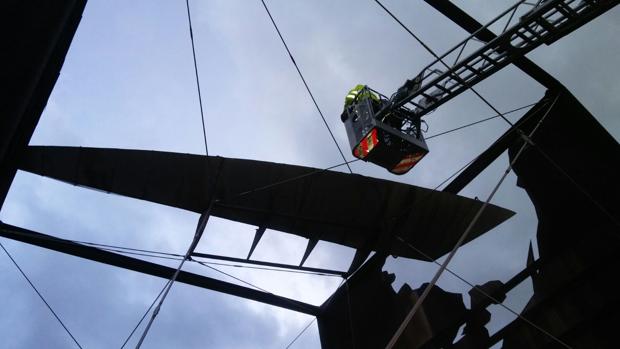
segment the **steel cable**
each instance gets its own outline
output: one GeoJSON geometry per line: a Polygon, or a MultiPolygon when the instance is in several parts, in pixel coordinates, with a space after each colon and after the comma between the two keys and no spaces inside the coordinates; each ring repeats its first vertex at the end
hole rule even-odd
{"type": "Polygon", "coordinates": [[[262,3],[278,35],[288,54],[300,77],[316,108],[323,121],[323,122],[329,133],[340,154],[350,173],[353,173],[352,169],[350,168],[349,163],[340,147],[319,106],[304,77],[290,50],[283,37],[277,25],[266,4],[264,0],[260,0],[262,3]]]}
{"type": "Polygon", "coordinates": [[[82,347],[75,337],[64,323],[36,287],[15,260],[5,247],[0,242],[0,246],[21,274],[26,280],[31,287],[36,293],[59,323],[77,346],[81,349],[82,347]]]}

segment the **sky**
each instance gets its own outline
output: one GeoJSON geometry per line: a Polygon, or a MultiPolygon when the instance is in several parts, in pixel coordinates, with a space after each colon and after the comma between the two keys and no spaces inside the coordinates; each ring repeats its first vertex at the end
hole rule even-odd
{"type": "MultiPolygon", "coordinates": [[[[183,0],[89,1],[57,82],[30,144],[140,149],[205,154],[185,5],[183,0]]],[[[260,160],[322,168],[343,162],[259,0],[194,0],[190,2],[210,155],[260,160]]],[[[372,1],[271,0],[266,1],[338,142],[351,160],[346,134],[339,117],[346,92],[360,82],[389,95],[431,61],[432,57],[372,1]]],[[[0,214],[1,221],[63,238],[184,254],[192,238],[198,214],[165,206],[80,188],[19,171],[0,214]]],[[[120,345],[167,281],[4,239],[1,240],[84,348],[114,348],[120,345]]],[[[173,287],[146,340],[144,348],[197,347],[220,348],[285,348],[313,317],[180,283],[173,287]]],[[[620,135],[618,70],[620,13],[617,7],[552,45],[536,49],[527,56],[557,78],[581,101],[617,141],[620,135]]],[[[506,281],[525,266],[528,244],[534,241],[537,221],[532,204],[511,173],[491,203],[516,211],[516,216],[461,249],[449,267],[473,284],[495,279],[506,281]]],[[[74,344],[4,254],[0,258],[0,348],[68,348],[74,344]]],[[[371,164],[356,162],[350,166],[358,174],[432,188],[480,153],[509,127],[503,120],[494,120],[428,141],[431,153],[407,175],[396,176],[371,164]]],[[[277,294],[319,305],[339,286],[340,278],[221,267],[222,270],[277,294]]],[[[384,4],[439,54],[466,38],[466,33],[421,1],[385,0],[384,4]]],[[[539,101],[545,89],[511,65],[475,87],[502,112],[539,101]]],[[[246,257],[255,227],[212,217],[196,251],[246,257]]],[[[492,110],[468,91],[445,104],[426,118],[432,135],[494,114],[492,110]]],[[[254,253],[255,259],[294,264],[300,262],[307,240],[288,234],[268,230],[254,253]]],[[[415,288],[430,280],[438,266],[426,262],[390,258],[384,269],[396,274],[395,289],[406,282],[415,288]]],[[[305,265],[346,270],[355,251],[345,247],[320,241],[305,265]]],[[[504,154],[459,194],[485,199],[508,164],[504,154]]],[[[482,23],[490,20],[514,1],[454,1],[482,23]]],[[[509,294],[505,304],[520,312],[532,292],[527,281],[509,294]]],[[[317,327],[314,323],[290,348],[319,348],[317,327]]],[[[504,309],[492,305],[493,321],[487,326],[492,333],[514,318],[504,309]]],[[[443,275],[438,284],[447,291],[466,293],[469,287],[450,275],[443,275]]],[[[239,283],[212,270],[190,263],[185,270],[239,283]]],[[[175,267],[177,262],[148,259],[175,267]]],[[[509,115],[514,122],[524,111],[509,115]]]]}

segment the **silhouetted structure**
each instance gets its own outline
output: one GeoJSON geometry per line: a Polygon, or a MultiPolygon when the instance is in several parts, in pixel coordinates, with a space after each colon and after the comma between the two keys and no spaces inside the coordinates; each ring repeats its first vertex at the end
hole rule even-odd
{"type": "MultiPolygon", "coordinates": [[[[341,287],[322,305],[318,320],[322,349],[343,348],[384,348],[394,332],[415,302],[426,284],[418,290],[412,290],[406,283],[396,294],[391,285],[396,276],[381,270],[386,257],[376,254],[341,287]]],[[[442,344],[451,343],[458,331],[458,326],[449,326],[467,313],[461,295],[444,291],[438,287],[433,287],[421,310],[414,317],[398,343],[397,348],[416,348],[435,336],[438,332],[447,330],[448,334],[442,338],[442,344]]]]}
{"type": "Polygon", "coordinates": [[[0,20],[4,29],[2,35],[2,64],[0,72],[0,207],[2,206],[17,169],[17,164],[32,135],[58,76],[66,54],[81,17],[87,0],[30,1],[7,0],[0,2],[0,20]]]}
{"type": "MultiPolygon", "coordinates": [[[[620,146],[579,102],[568,91],[563,91],[557,102],[533,139],[537,147],[530,147],[515,165],[519,185],[525,189],[534,204],[539,221],[537,235],[538,247],[542,264],[533,279],[535,293],[523,313],[529,319],[575,348],[610,348],[617,345],[617,336],[613,329],[620,314],[620,294],[613,289],[613,279],[620,267],[617,251],[620,246],[620,206],[617,201],[620,194],[620,146]]],[[[558,345],[526,324],[518,321],[507,331],[504,348],[546,348],[558,345]]],[[[530,128],[543,111],[539,111],[525,128],[530,128]]],[[[513,145],[508,152],[512,159],[516,151],[513,145]]]]}
{"type": "MultiPolygon", "coordinates": [[[[531,275],[535,293],[522,315],[574,348],[613,348],[618,342],[613,329],[620,312],[620,297],[611,286],[620,262],[615,256],[620,244],[620,208],[618,204],[620,171],[620,146],[570,93],[548,74],[526,58],[520,57],[513,63],[549,89],[547,95],[441,192],[378,179],[296,166],[256,161],[150,151],[62,147],[27,147],[29,141],[57,77],[85,5],[86,0],[40,1],[6,1],[0,5],[0,17],[13,31],[3,45],[5,62],[0,68],[2,95],[0,126],[0,207],[18,168],[74,184],[202,213],[213,202],[212,215],[257,226],[257,233],[245,263],[256,263],[250,257],[266,228],[280,230],[310,239],[299,266],[279,265],[299,269],[320,239],[355,248],[357,252],[348,272],[361,268],[320,307],[181,270],[177,281],[317,316],[324,348],[383,348],[421,292],[405,285],[396,293],[392,288],[393,276],[381,270],[387,255],[426,259],[395,239],[397,235],[436,259],[449,251],[482,203],[455,195],[508,148],[511,160],[524,141],[523,136],[545,117],[530,146],[514,166],[520,182],[534,203],[539,221],[537,236],[540,258],[535,261],[531,253],[524,270],[505,282],[491,281],[479,287],[501,302],[507,292],[531,275]],[[372,251],[377,252],[363,265],[372,251]]],[[[550,348],[559,344],[519,319],[489,337],[485,326],[491,318],[486,308],[493,302],[476,290],[470,291],[471,309],[464,308],[462,296],[435,287],[400,339],[400,348],[486,348],[504,339],[504,348],[550,348]],[[465,336],[452,345],[462,324],[465,336]]],[[[168,279],[175,269],[2,223],[0,236],[84,258],[168,279]]],[[[495,40],[495,36],[447,0],[425,1],[485,42],[495,40]]],[[[511,211],[490,205],[468,238],[474,239],[512,216],[511,211]]],[[[607,0],[600,2],[611,8],[619,2],[607,0]]],[[[322,271],[349,275],[347,271],[322,271]]],[[[233,258],[208,255],[212,258],[233,258]]]]}

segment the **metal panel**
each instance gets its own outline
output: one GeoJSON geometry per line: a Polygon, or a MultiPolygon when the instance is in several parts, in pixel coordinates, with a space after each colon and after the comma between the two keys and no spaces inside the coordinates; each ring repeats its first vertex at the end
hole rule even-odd
{"type": "Polygon", "coordinates": [[[0,72],[0,168],[0,207],[2,206],[16,172],[17,163],[32,135],[58,76],[70,43],[76,30],[86,3],[84,0],[32,1],[7,0],[0,2],[0,20],[5,28],[11,28],[3,30],[0,72]]]}
{"type": "MultiPolygon", "coordinates": [[[[216,200],[212,215],[223,218],[290,233],[311,239],[324,240],[355,248],[369,248],[400,256],[424,259],[394,240],[393,236],[398,235],[436,259],[450,251],[482,202],[428,189],[374,178],[297,166],[257,161],[151,151],[64,147],[30,146],[21,166],[24,170],[82,186],[202,213],[213,196],[216,200]],[[216,188],[205,188],[217,172],[219,176],[216,188]]],[[[491,229],[513,215],[511,211],[492,205],[486,209],[470,235],[472,239],[491,229]]]]}

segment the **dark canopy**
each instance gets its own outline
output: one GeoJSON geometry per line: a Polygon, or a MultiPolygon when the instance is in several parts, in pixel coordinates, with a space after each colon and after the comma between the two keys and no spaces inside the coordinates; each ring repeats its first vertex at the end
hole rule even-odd
{"type": "MultiPolygon", "coordinates": [[[[212,212],[214,216],[289,233],[315,240],[324,240],[359,249],[379,250],[393,255],[424,259],[400,243],[394,243],[393,235],[398,235],[433,258],[438,258],[451,249],[480,206],[481,202],[452,194],[379,179],[305,167],[258,161],[152,151],[42,146],[32,146],[26,151],[20,169],[74,184],[201,213],[205,211],[210,201],[216,199],[212,212]]],[[[511,211],[490,204],[468,237],[470,241],[514,215],[511,211]]]]}

